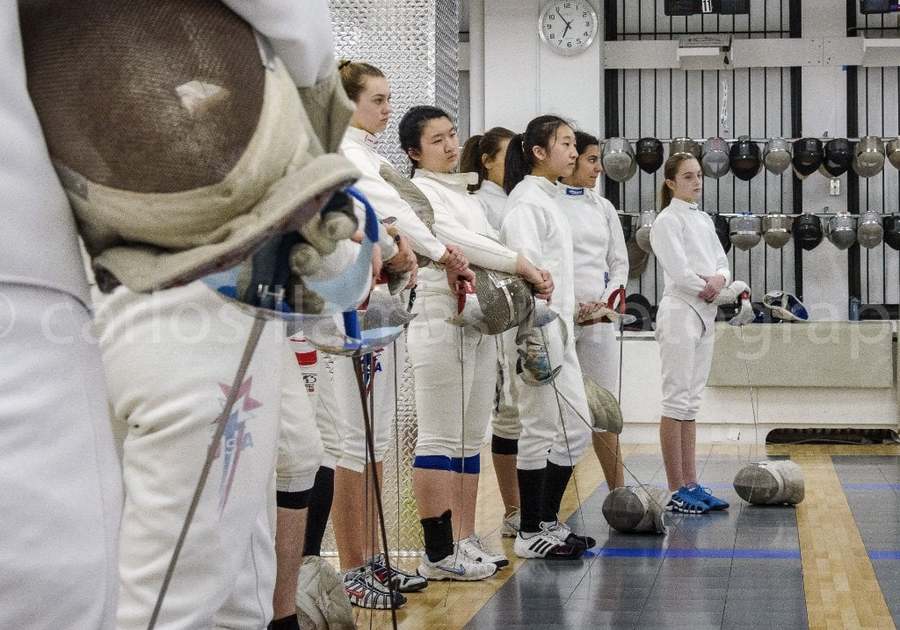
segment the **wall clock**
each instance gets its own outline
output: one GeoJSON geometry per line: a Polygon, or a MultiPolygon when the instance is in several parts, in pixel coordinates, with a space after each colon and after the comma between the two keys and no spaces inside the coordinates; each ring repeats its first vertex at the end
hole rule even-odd
{"type": "Polygon", "coordinates": [[[579,54],[589,47],[597,34],[598,26],[597,14],[592,5],[586,0],[552,0],[545,4],[541,11],[538,26],[539,34],[542,40],[546,44],[556,53],[569,56],[579,54]]]}

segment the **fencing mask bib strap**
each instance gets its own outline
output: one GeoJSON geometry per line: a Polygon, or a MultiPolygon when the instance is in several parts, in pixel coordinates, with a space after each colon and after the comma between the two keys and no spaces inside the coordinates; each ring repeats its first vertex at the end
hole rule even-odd
{"type": "Polygon", "coordinates": [[[624,486],[612,490],[605,499],[602,506],[602,512],[609,525],[617,531],[626,534],[637,533],[664,534],[667,530],[664,517],[666,506],[670,499],[669,493],[662,489],[649,486],[624,486]]]}
{"type": "Polygon", "coordinates": [[[733,485],[738,495],[744,500],[752,504],[765,505],[796,505],[803,501],[805,492],[805,486],[802,470],[798,464],[787,460],[767,461],[748,464],[739,470],[734,479],[733,485]]]}

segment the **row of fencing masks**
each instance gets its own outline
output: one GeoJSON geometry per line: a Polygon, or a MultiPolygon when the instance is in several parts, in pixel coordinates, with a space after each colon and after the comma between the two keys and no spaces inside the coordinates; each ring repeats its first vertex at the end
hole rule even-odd
{"type": "MultiPolygon", "coordinates": [[[[147,3],[110,3],[105,0],[86,0],[76,3],[22,2],[20,16],[29,91],[42,126],[49,152],[73,208],[101,291],[110,291],[120,283],[139,293],[169,288],[241,266],[250,281],[236,299],[264,309],[274,304],[297,308],[300,278],[291,271],[291,255],[303,241],[298,230],[315,218],[335,195],[358,178],[358,170],[336,151],[352,109],[336,74],[314,88],[299,90],[267,42],[223,3],[175,0],[147,3]],[[102,110],[105,124],[89,124],[102,110]],[[272,292],[258,291],[259,285],[278,288],[272,292]]],[[[330,209],[344,215],[342,233],[355,231],[351,202],[345,196],[330,209]]]]}
{"type": "Polygon", "coordinates": [[[601,153],[601,163],[607,176],[617,182],[624,182],[631,178],[638,170],[633,147],[627,139],[620,137],[615,137],[607,140],[603,145],[601,153]]]}
{"type": "Polygon", "coordinates": [[[734,489],[742,499],[752,504],[761,505],[796,505],[803,501],[805,493],[805,485],[802,470],[797,463],[787,460],[757,462],[748,464],[738,471],[733,482],[734,489]]]}
{"type": "Polygon", "coordinates": [[[602,512],[609,525],[618,532],[627,534],[638,533],[663,534],[667,531],[665,520],[666,507],[670,499],[670,495],[665,489],[644,485],[625,486],[614,489],[606,497],[602,506],[602,512]]]}

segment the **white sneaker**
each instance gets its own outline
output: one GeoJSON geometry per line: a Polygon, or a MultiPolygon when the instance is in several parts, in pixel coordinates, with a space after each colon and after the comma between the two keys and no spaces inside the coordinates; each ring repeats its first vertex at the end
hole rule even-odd
{"type": "Polygon", "coordinates": [[[503,518],[501,528],[501,536],[508,538],[515,538],[520,528],[520,512],[516,508],[513,512],[503,518]]]}
{"type": "Polygon", "coordinates": [[[417,572],[421,576],[429,580],[436,580],[473,581],[482,580],[492,576],[497,572],[497,565],[490,563],[476,562],[472,560],[465,554],[455,548],[453,553],[440,561],[432,562],[428,559],[427,555],[423,552],[417,572]]]}
{"type": "Polygon", "coordinates": [[[577,559],[584,553],[584,548],[570,545],[560,540],[555,534],[544,530],[534,533],[524,534],[520,531],[516,537],[514,544],[514,551],[518,557],[528,559],[542,558],[553,559],[577,559]]]}
{"type": "Polygon", "coordinates": [[[563,543],[576,547],[581,546],[585,549],[593,548],[596,544],[596,540],[591,537],[582,535],[574,534],[569,526],[558,520],[553,522],[541,522],[540,526],[542,530],[547,532],[556,537],[563,543]]]}
{"type": "Polygon", "coordinates": [[[459,550],[473,561],[493,564],[500,568],[507,566],[509,562],[505,555],[491,552],[485,548],[483,543],[477,535],[474,534],[469,537],[458,542],[459,550]]]}

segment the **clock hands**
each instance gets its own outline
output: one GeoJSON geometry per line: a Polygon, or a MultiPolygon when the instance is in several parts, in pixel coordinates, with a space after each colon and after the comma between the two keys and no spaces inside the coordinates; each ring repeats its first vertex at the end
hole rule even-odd
{"type": "Polygon", "coordinates": [[[559,16],[565,23],[566,27],[561,36],[561,41],[563,38],[564,39],[567,33],[571,27],[571,21],[567,21],[562,15],[559,10],[559,7],[556,7],[556,11],[559,16]]]}

